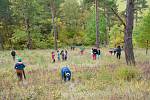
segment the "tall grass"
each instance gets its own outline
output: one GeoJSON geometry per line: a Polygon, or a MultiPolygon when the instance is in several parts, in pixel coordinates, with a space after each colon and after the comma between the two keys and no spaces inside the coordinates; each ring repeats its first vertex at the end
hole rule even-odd
{"type": "Polygon", "coordinates": [[[30,50],[17,51],[19,55],[23,60],[26,65],[25,71],[27,78],[23,83],[18,84],[16,74],[14,68],[14,63],[10,55],[10,51],[0,51],[0,99],[3,100],[22,100],[20,99],[27,100],[68,100],[105,100],[150,100],[150,83],[149,79],[150,71],[150,55],[146,56],[144,52],[140,49],[135,50],[135,54],[137,65],[133,67],[126,66],[124,57],[124,53],[122,53],[121,60],[117,60],[115,56],[112,56],[107,53],[107,49],[102,49],[102,56],[94,62],[91,58],[90,50],[86,49],[84,56],[79,54],[79,50],[73,51],[69,51],[69,56],[68,61],[64,61],[52,63],[50,56],[52,50],[36,50],[28,51],[30,50]],[[70,67],[73,75],[71,81],[66,83],[62,81],[60,75],[60,68],[67,65],[70,67]]]}

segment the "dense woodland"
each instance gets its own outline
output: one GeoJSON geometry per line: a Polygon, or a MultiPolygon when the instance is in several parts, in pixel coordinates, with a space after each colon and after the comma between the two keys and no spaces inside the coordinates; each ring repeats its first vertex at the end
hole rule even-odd
{"type": "MultiPolygon", "coordinates": [[[[126,5],[119,5],[118,2],[126,2],[126,0],[69,0],[0,0],[0,45],[1,49],[12,49],[10,48],[19,49],[26,49],[24,48],[33,49],[39,48],[41,49],[50,48],[54,48],[55,43],[55,50],[57,47],[62,47],[70,45],[76,45],[93,46],[97,43],[101,46],[115,47],[118,45],[124,46],[124,40],[125,42],[124,36],[125,32],[126,24],[128,24],[126,20],[127,18],[127,8],[119,10],[119,6],[124,6],[126,5]]],[[[150,12],[148,0],[127,0],[129,2],[133,2],[134,18],[134,23],[133,38],[130,40],[133,40],[133,45],[136,47],[143,47],[148,49],[148,45],[150,40],[150,12]]],[[[131,22],[133,21],[128,21],[131,22]]]]}

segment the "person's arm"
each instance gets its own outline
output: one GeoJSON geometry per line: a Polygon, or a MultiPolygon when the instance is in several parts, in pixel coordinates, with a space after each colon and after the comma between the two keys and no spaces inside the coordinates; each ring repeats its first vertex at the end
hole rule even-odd
{"type": "Polygon", "coordinates": [[[26,68],[25,64],[22,64],[24,70],[25,66],[26,68]]]}

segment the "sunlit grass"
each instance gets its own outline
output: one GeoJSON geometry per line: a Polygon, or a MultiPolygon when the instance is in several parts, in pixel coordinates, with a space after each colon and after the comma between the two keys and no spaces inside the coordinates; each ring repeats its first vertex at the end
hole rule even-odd
{"type": "Polygon", "coordinates": [[[149,100],[150,98],[150,83],[149,79],[150,73],[150,55],[145,56],[145,51],[142,49],[135,50],[135,57],[138,64],[134,67],[130,67],[126,66],[125,62],[124,53],[122,52],[121,60],[116,59],[116,56],[110,55],[107,49],[102,49],[102,56],[95,61],[92,60],[89,49],[86,49],[85,54],[81,56],[79,50],[73,51],[69,51],[68,61],[60,62],[52,63],[50,56],[52,50],[25,50],[21,51],[21,50],[17,51],[19,55],[23,60],[26,65],[25,71],[26,71],[27,80],[25,80],[23,84],[18,85],[16,75],[14,68],[14,63],[10,55],[10,51],[0,51],[0,98],[1,100],[5,99],[9,100],[28,99],[49,100],[53,99],[58,100],[56,99],[65,100],[89,100],[93,99],[98,100],[127,100],[131,100],[135,99],[144,100],[142,99],[149,100]],[[66,83],[61,81],[60,72],[61,67],[65,66],[68,65],[73,73],[71,81],[66,83]],[[133,75],[135,77],[129,77],[133,75]]]}

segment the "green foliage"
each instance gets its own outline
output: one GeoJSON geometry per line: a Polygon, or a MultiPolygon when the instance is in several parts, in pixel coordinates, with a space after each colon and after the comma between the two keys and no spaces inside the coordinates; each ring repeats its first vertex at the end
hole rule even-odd
{"type": "Polygon", "coordinates": [[[14,35],[13,33],[12,41],[14,48],[18,49],[22,49],[26,47],[25,44],[27,41],[27,33],[26,32],[22,30],[16,29],[14,35]]]}
{"type": "MultiPolygon", "coordinates": [[[[96,36],[95,13],[95,0],[38,0],[0,0],[0,29],[1,43],[3,47],[8,49],[14,47],[20,49],[26,48],[29,42],[29,33],[31,34],[32,42],[32,47],[36,49],[37,48],[52,48],[54,44],[53,26],[52,25],[51,3],[53,2],[55,19],[56,29],[58,36],[58,46],[61,47],[69,45],[95,45],[96,36]],[[27,26],[26,19],[28,19],[28,24],[27,26]]],[[[107,43],[105,41],[110,42],[110,46],[113,47],[117,45],[123,45],[123,28],[111,9],[112,7],[119,15],[122,13],[118,12],[118,7],[117,3],[119,0],[99,0],[99,19],[100,19],[99,23],[100,41],[101,45],[107,43]],[[108,37],[105,36],[110,32],[110,41],[108,41],[108,37]]],[[[135,35],[134,42],[136,41],[140,47],[145,47],[145,43],[144,46],[141,41],[148,38],[150,34],[147,34],[149,30],[143,30],[143,27],[147,25],[149,28],[148,24],[141,24],[141,22],[136,29],[135,35]]],[[[138,11],[138,14],[141,15],[140,13],[147,8],[147,2],[144,0],[135,0],[135,10],[138,11]]],[[[144,21],[148,22],[148,19],[144,21]]],[[[138,17],[143,17],[142,15],[138,17]]],[[[123,16],[120,17],[124,18],[123,16]]]]}
{"type": "Polygon", "coordinates": [[[123,80],[132,81],[130,80],[136,79],[140,77],[140,70],[136,69],[138,68],[133,67],[129,66],[131,67],[119,67],[114,71],[115,77],[116,79],[123,80]]]}
{"type": "MultiPolygon", "coordinates": [[[[86,43],[89,45],[94,45],[95,44],[96,34],[96,27],[95,12],[95,8],[93,7],[91,7],[90,13],[88,19],[87,17],[86,31],[86,43]]],[[[100,40],[101,45],[103,43],[105,39],[106,25],[105,19],[104,15],[100,14],[100,19],[99,23],[100,27],[99,29],[100,33],[100,38],[99,36],[100,40]]]]}
{"type": "MultiPolygon", "coordinates": [[[[52,47],[50,44],[52,44],[53,40],[52,38],[48,38],[46,41],[43,35],[42,37],[42,34],[38,32],[31,31],[32,33],[32,37],[31,35],[33,44],[33,50],[35,48],[39,48],[43,49],[46,48],[44,49],[52,47]]],[[[27,35],[28,35],[25,31],[19,29],[15,30],[15,33],[14,33],[12,38],[11,38],[13,45],[14,48],[18,49],[22,49],[26,48],[26,45],[25,45],[27,42],[27,35]]],[[[52,36],[47,36],[50,37],[52,36]]]]}
{"type": "Polygon", "coordinates": [[[118,25],[115,25],[111,28],[110,33],[110,46],[112,47],[116,47],[118,45],[123,45],[124,41],[124,31],[123,33],[124,27],[123,26],[119,27],[118,25]]]}
{"type": "Polygon", "coordinates": [[[137,38],[135,38],[137,43],[139,47],[146,48],[147,47],[147,43],[146,43],[148,39],[148,42],[150,42],[150,18],[149,20],[150,16],[150,9],[148,13],[146,16],[145,15],[143,19],[135,29],[134,34],[136,37],[137,38]]]}

